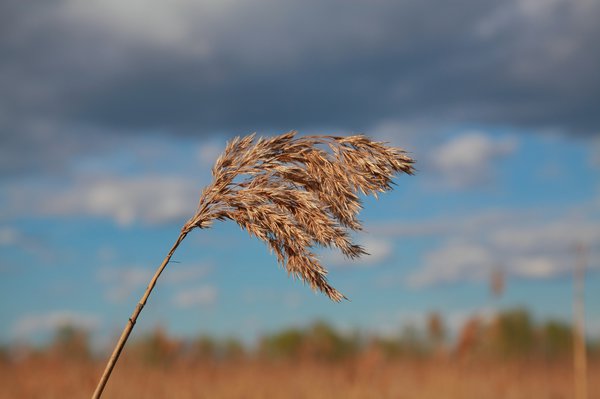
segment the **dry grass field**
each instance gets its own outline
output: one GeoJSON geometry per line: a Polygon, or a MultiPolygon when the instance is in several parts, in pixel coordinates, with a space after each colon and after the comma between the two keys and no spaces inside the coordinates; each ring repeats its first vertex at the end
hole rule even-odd
{"type": "MultiPolygon", "coordinates": [[[[452,343],[443,340],[443,318],[433,313],[425,327],[386,338],[362,333],[344,334],[320,320],[303,328],[290,328],[264,335],[253,345],[245,346],[240,340],[201,335],[193,339],[173,338],[162,328],[140,335],[127,347],[104,392],[103,398],[248,398],[347,398],[540,399],[575,399],[572,341],[569,325],[553,321],[533,322],[525,310],[504,310],[489,322],[468,320],[452,343]]],[[[106,354],[94,354],[90,349],[90,336],[83,329],[63,328],[43,347],[17,345],[0,350],[0,399],[11,398],[90,398],[105,366],[106,354]]],[[[600,399],[600,346],[597,341],[590,341],[588,347],[588,399],[600,399]]]]}
{"type": "MultiPolygon", "coordinates": [[[[105,398],[249,398],[448,398],[489,398],[517,399],[546,398],[573,398],[573,376],[570,362],[520,362],[493,363],[444,360],[402,360],[390,362],[365,357],[359,360],[343,362],[279,362],[253,360],[205,364],[174,364],[168,367],[152,366],[126,361],[118,366],[105,392],[105,398]]],[[[5,363],[0,366],[0,398],[86,398],[90,396],[104,365],[99,363],[73,362],[42,359],[9,364],[5,363]]],[[[589,399],[600,398],[600,364],[592,363],[589,372],[589,399]]]]}

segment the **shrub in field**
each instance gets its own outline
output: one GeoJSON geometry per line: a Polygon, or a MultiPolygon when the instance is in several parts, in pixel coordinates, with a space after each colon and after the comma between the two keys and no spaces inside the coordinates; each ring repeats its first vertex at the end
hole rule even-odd
{"type": "Polygon", "coordinates": [[[346,336],[341,334],[328,324],[322,321],[318,321],[312,325],[307,334],[306,348],[310,356],[313,358],[325,360],[338,360],[348,358],[358,353],[360,343],[357,336],[346,336]]]}
{"type": "Polygon", "coordinates": [[[438,353],[442,350],[446,336],[446,329],[441,314],[434,312],[428,315],[427,322],[427,337],[428,341],[427,345],[429,350],[435,352],[433,353],[438,353]]]}
{"type": "Polygon", "coordinates": [[[51,347],[51,351],[54,356],[61,357],[72,360],[88,360],[91,356],[89,345],[89,334],[86,330],[69,325],[66,325],[59,327],[55,333],[51,347]]]}
{"type": "Polygon", "coordinates": [[[535,330],[532,321],[528,312],[522,309],[515,309],[517,310],[506,311],[498,315],[493,322],[491,328],[493,350],[502,356],[511,357],[523,356],[531,354],[535,349],[535,330]]]}
{"type": "Polygon", "coordinates": [[[149,365],[162,365],[167,366],[176,360],[182,347],[182,342],[169,337],[164,329],[158,326],[153,332],[142,337],[135,341],[131,351],[134,357],[149,365]]]}
{"type": "Polygon", "coordinates": [[[213,360],[217,358],[219,350],[218,342],[212,338],[208,336],[200,336],[193,342],[189,351],[192,357],[200,361],[213,360]]]}
{"type": "Polygon", "coordinates": [[[324,321],[317,321],[305,329],[298,329],[294,328],[285,330],[262,338],[259,351],[261,355],[270,358],[296,360],[303,358],[313,360],[321,360],[330,361],[346,359],[358,354],[362,348],[362,343],[357,334],[345,335],[341,333],[324,321]]]}
{"type": "Polygon", "coordinates": [[[291,328],[262,338],[260,344],[259,350],[261,355],[268,358],[297,360],[301,357],[306,336],[305,332],[299,329],[291,328]]]}

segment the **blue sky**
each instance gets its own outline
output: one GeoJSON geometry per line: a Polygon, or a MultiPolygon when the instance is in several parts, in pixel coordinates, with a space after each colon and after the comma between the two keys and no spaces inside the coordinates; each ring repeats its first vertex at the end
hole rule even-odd
{"type": "Polygon", "coordinates": [[[98,345],[108,344],[123,325],[185,221],[193,214],[202,187],[211,181],[210,167],[230,137],[242,134],[273,135],[297,128],[301,134],[362,134],[406,148],[417,161],[416,176],[399,176],[395,190],[376,200],[368,198],[361,216],[366,232],[355,237],[372,255],[350,263],[334,252],[319,251],[333,285],[352,300],[338,305],[287,276],[264,245],[231,222],[216,223],[210,230],[195,230],[183,243],[154,291],[135,330],[151,329],[159,323],[175,335],[192,336],[201,332],[252,339],[260,333],[321,318],[345,329],[357,328],[392,335],[406,323],[419,322],[431,311],[441,311],[453,329],[472,314],[490,315],[498,308],[525,306],[538,318],[570,319],[575,244],[586,244],[589,253],[586,298],[589,334],[600,335],[600,120],[595,108],[600,101],[600,80],[596,74],[599,4],[585,1],[461,1],[449,12],[439,2],[381,2],[369,8],[359,2],[340,2],[327,8],[320,2],[257,2],[254,9],[242,2],[198,3],[183,0],[151,10],[141,2],[59,2],[34,8],[4,4],[2,15],[11,15],[0,46],[11,55],[0,62],[0,81],[6,94],[0,103],[0,295],[0,342],[42,341],[66,321],[90,329],[98,345]],[[502,298],[492,299],[488,285],[493,270],[502,270],[508,282],[502,298]]]}

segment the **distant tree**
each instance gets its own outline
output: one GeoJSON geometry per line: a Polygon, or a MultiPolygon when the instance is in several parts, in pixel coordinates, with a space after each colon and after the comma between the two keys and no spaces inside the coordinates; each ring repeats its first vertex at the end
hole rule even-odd
{"type": "Polygon", "coordinates": [[[491,328],[491,338],[494,351],[503,357],[512,357],[527,356],[532,354],[535,348],[535,332],[533,324],[528,312],[523,309],[507,310],[499,314],[493,322],[491,328]]]}
{"type": "Polygon", "coordinates": [[[182,343],[169,337],[163,328],[159,326],[151,333],[137,340],[134,344],[131,353],[140,360],[148,364],[155,365],[168,365],[178,358],[179,350],[182,346],[182,343]]]}
{"type": "Polygon", "coordinates": [[[226,339],[220,344],[222,356],[224,359],[231,360],[240,360],[245,357],[246,353],[245,349],[243,345],[240,341],[235,338],[230,337],[226,339]]]}
{"type": "Polygon", "coordinates": [[[410,323],[403,326],[400,335],[399,339],[399,343],[401,350],[401,354],[409,356],[421,356],[427,354],[427,345],[426,338],[423,332],[413,324],[410,323]]]}
{"type": "Polygon", "coordinates": [[[552,320],[545,323],[540,330],[540,350],[545,356],[552,357],[556,357],[569,355],[572,353],[573,343],[572,327],[566,323],[552,320]]]}
{"type": "Polygon", "coordinates": [[[191,352],[192,356],[197,360],[213,360],[217,358],[218,352],[218,345],[216,341],[211,337],[207,335],[202,335],[193,342],[191,346],[191,352]]]}
{"type": "Polygon", "coordinates": [[[366,351],[370,353],[377,353],[381,355],[385,360],[395,359],[401,356],[403,352],[402,344],[399,338],[381,337],[374,336],[370,339],[368,345],[367,343],[366,351]]]}
{"type": "Polygon", "coordinates": [[[297,329],[291,328],[272,335],[263,337],[260,344],[259,352],[263,355],[272,358],[298,359],[300,357],[303,345],[306,340],[306,333],[297,329]]]}
{"type": "Polygon", "coordinates": [[[87,331],[72,325],[65,325],[58,328],[54,335],[50,348],[50,350],[53,355],[72,360],[88,360],[91,355],[89,344],[89,335],[87,331]]]}
{"type": "Polygon", "coordinates": [[[440,314],[436,312],[433,312],[429,314],[427,321],[427,333],[428,345],[430,349],[434,351],[434,353],[438,353],[442,350],[446,334],[445,326],[442,318],[440,314]]]}
{"type": "Polygon", "coordinates": [[[261,355],[273,358],[298,359],[305,358],[321,360],[338,360],[348,358],[355,355],[360,349],[360,339],[357,333],[350,336],[341,334],[328,324],[321,321],[317,321],[306,329],[288,329],[272,335],[263,337],[260,344],[260,351],[261,355]]]}
{"type": "Polygon", "coordinates": [[[588,353],[590,357],[596,357],[596,356],[600,358],[600,336],[598,336],[594,339],[591,339],[588,343],[588,353]]]}
{"type": "Polygon", "coordinates": [[[358,336],[350,337],[344,336],[338,332],[331,326],[327,323],[322,321],[317,321],[308,329],[305,345],[305,350],[314,358],[322,360],[338,360],[351,357],[357,353],[358,349],[358,336]]]}
{"type": "Polygon", "coordinates": [[[10,352],[8,347],[4,345],[0,345],[0,362],[4,362],[3,363],[8,361],[10,357],[10,352]]]}

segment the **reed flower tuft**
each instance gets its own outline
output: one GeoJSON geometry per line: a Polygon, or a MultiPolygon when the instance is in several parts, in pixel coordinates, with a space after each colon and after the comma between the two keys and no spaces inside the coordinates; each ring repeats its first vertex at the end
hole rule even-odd
{"type": "Polygon", "coordinates": [[[372,195],[391,190],[393,177],[398,173],[413,174],[413,161],[403,150],[373,141],[362,135],[345,137],[331,136],[312,136],[296,137],[296,132],[292,131],[272,138],[256,138],[252,135],[230,141],[212,169],[213,181],[203,190],[196,213],[184,226],[185,233],[196,227],[209,228],[214,220],[233,220],[250,234],[264,241],[276,255],[279,262],[291,275],[305,281],[315,290],[320,290],[336,302],[345,297],[328,283],[325,269],[311,250],[317,246],[338,248],[348,258],[355,258],[366,253],[362,247],[352,242],[349,232],[363,229],[357,216],[362,207],[359,194],[372,195]]]}

